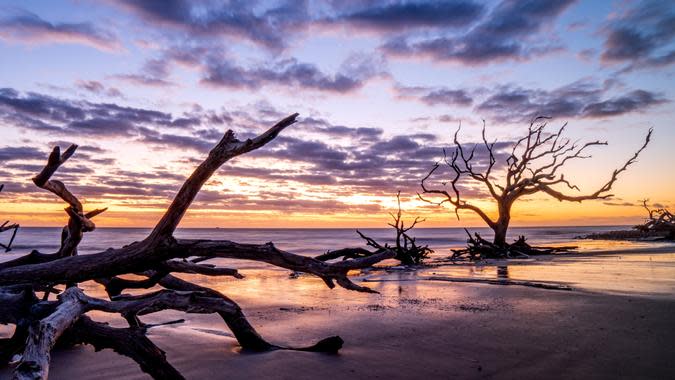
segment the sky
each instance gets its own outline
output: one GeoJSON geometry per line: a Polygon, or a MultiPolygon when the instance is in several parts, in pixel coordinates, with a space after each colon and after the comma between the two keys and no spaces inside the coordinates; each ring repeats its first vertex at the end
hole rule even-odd
{"type": "MultiPolygon", "coordinates": [[[[648,129],[654,127],[653,141],[615,185],[612,199],[567,204],[538,193],[515,203],[511,225],[607,225],[639,223],[645,216],[640,200],[659,206],[673,206],[675,182],[673,167],[675,76],[675,1],[472,0],[434,1],[134,1],[130,0],[0,1],[0,185],[0,217],[28,226],[62,226],[65,222],[64,204],[53,195],[34,186],[30,179],[40,171],[52,146],[80,145],[75,155],[52,177],[65,183],[83,202],[85,208],[110,207],[96,219],[99,227],[138,227],[154,225],[183,181],[228,128],[245,138],[259,133],[287,115],[298,112],[301,120],[264,148],[225,164],[204,188],[181,225],[187,227],[385,227],[400,191],[405,217],[424,216],[426,227],[481,226],[481,220],[469,212],[461,212],[459,221],[451,208],[424,203],[417,196],[422,178],[452,145],[453,135],[461,123],[460,140],[469,146],[479,141],[484,120],[489,141],[499,141],[499,159],[524,132],[535,115],[551,116],[550,131],[568,122],[566,133],[572,141],[608,141],[608,145],[593,149],[591,158],[571,162],[563,172],[584,193],[593,192],[639,148],[648,129]]],[[[493,214],[495,207],[484,189],[469,180],[460,185],[463,196],[493,214]]],[[[435,185],[443,186],[442,172],[435,185]]]]}

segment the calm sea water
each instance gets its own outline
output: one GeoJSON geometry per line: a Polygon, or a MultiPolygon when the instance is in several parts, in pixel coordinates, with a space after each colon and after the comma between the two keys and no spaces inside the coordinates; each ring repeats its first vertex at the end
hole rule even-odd
{"type": "MultiPolygon", "coordinates": [[[[526,235],[531,243],[538,245],[577,245],[581,254],[610,250],[612,254],[580,256],[562,256],[549,261],[527,260],[509,263],[509,277],[517,280],[558,282],[594,291],[675,298],[675,245],[671,243],[637,242],[620,242],[579,240],[574,237],[591,233],[626,228],[614,226],[590,227],[563,227],[511,228],[510,240],[520,235],[526,235]]],[[[302,255],[317,255],[331,249],[365,246],[354,229],[180,229],[175,232],[176,237],[183,238],[232,240],[244,243],[265,243],[271,241],[279,248],[302,255]]],[[[102,251],[110,247],[117,248],[146,237],[151,229],[100,228],[86,235],[80,246],[80,254],[89,254],[102,251]]],[[[0,261],[8,260],[36,249],[45,253],[57,251],[61,228],[22,228],[17,235],[13,252],[0,254],[0,261]]],[[[451,254],[450,249],[464,246],[467,238],[464,230],[460,228],[421,228],[414,231],[419,243],[428,245],[436,251],[431,258],[443,258],[451,254]]],[[[453,265],[430,269],[437,275],[464,277],[497,278],[499,274],[495,264],[453,265]]],[[[285,276],[287,271],[261,263],[220,259],[216,264],[252,271],[264,270],[269,275],[276,274],[285,276]]],[[[393,242],[393,229],[361,229],[364,233],[383,243],[393,242]]],[[[487,228],[476,228],[470,230],[481,233],[486,238],[491,237],[487,228]]],[[[0,234],[0,239],[9,238],[0,234]]]]}
{"type": "MultiPolygon", "coordinates": [[[[364,242],[353,229],[224,229],[207,228],[203,229],[178,229],[174,235],[179,238],[212,239],[232,240],[243,243],[263,243],[271,241],[281,249],[304,255],[321,254],[327,250],[346,247],[364,246],[364,242]]],[[[149,234],[150,229],[136,228],[99,228],[94,231],[86,234],[79,248],[80,254],[99,252],[111,247],[117,248],[135,241],[141,240],[149,234]]],[[[512,238],[522,235],[526,235],[532,244],[568,244],[579,245],[580,241],[573,239],[577,236],[616,229],[622,227],[564,227],[512,228],[510,234],[512,238]]],[[[46,254],[58,250],[61,228],[25,227],[20,229],[13,246],[13,254],[17,255],[27,253],[34,248],[46,254]]],[[[427,244],[440,255],[449,255],[449,249],[459,247],[465,244],[467,237],[466,232],[461,228],[420,228],[415,230],[418,243],[427,244]]],[[[393,242],[393,229],[359,229],[365,234],[383,243],[393,242]]],[[[487,238],[492,234],[488,228],[471,228],[470,232],[477,232],[487,238]]]]}

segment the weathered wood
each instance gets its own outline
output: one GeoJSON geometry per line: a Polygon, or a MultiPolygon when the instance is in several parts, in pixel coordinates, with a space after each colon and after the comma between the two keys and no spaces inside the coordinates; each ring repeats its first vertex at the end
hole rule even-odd
{"type": "Polygon", "coordinates": [[[74,325],[68,333],[66,339],[75,344],[79,343],[92,345],[96,351],[111,349],[120,354],[129,357],[139,364],[141,370],[156,379],[179,380],[185,379],[166,359],[166,354],[146,337],[144,328],[114,328],[93,320],[86,316],[82,316],[74,325]]]}
{"type": "Polygon", "coordinates": [[[60,303],[54,312],[47,317],[31,325],[22,358],[14,372],[14,380],[24,380],[47,379],[49,372],[49,366],[52,349],[63,332],[74,324],[85,311],[85,306],[78,296],[79,289],[75,288],[70,288],[63,293],[60,297],[60,303]]]}
{"type": "MultiPolygon", "coordinates": [[[[382,245],[358,230],[356,231],[361,238],[365,240],[367,245],[376,249],[376,251],[367,254],[355,251],[347,251],[341,252],[346,258],[348,254],[353,257],[360,254],[363,257],[390,250],[396,254],[393,258],[401,262],[401,264],[410,266],[415,265],[421,265],[426,258],[434,251],[427,246],[417,245],[416,238],[410,236],[410,231],[420,223],[426,220],[416,216],[410,225],[406,226],[402,217],[402,213],[400,197],[400,190],[396,194],[397,199],[398,209],[396,214],[390,213],[393,221],[387,224],[396,230],[395,239],[395,245],[390,248],[387,244],[382,245]]],[[[320,257],[327,259],[336,255],[336,252],[328,253],[320,257]]]]}
{"type": "Polygon", "coordinates": [[[553,247],[537,247],[529,245],[524,236],[520,236],[511,244],[506,243],[499,245],[488,241],[483,238],[476,232],[473,237],[466,228],[465,230],[468,236],[467,244],[467,248],[463,249],[452,249],[453,254],[449,259],[454,261],[463,258],[467,258],[471,260],[494,259],[523,258],[529,258],[530,256],[541,255],[560,254],[573,252],[578,248],[575,246],[553,247]]]}
{"type": "Polygon", "coordinates": [[[172,234],[192,202],[199,192],[204,184],[224,163],[233,158],[264,146],[275,138],[283,130],[296,122],[298,114],[296,113],[282,120],[264,133],[254,138],[242,142],[236,139],[232,131],[227,131],[221,140],[210,152],[206,160],[202,162],[185,182],[163,216],[149,236],[149,240],[154,241],[167,238],[172,234]]]}
{"type": "Polygon", "coordinates": [[[347,276],[348,270],[360,269],[369,267],[378,262],[395,256],[394,251],[387,249],[370,256],[333,263],[327,263],[311,257],[298,255],[278,249],[270,242],[262,245],[237,243],[224,240],[206,240],[176,239],[174,256],[187,257],[193,256],[226,258],[259,261],[264,262],[294,271],[310,273],[322,278],[331,289],[335,287],[335,282],[344,288],[364,292],[376,292],[371,289],[359,286],[350,281],[347,276]]]}

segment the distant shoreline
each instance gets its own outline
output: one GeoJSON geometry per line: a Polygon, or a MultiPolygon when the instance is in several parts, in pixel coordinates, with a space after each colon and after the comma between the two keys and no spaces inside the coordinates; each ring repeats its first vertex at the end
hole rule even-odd
{"type": "MultiPolygon", "coordinates": [[[[390,230],[390,227],[359,227],[354,227],[179,227],[178,230],[353,230],[357,229],[362,230],[390,230]]],[[[533,226],[512,226],[511,229],[529,229],[582,228],[629,228],[634,225],[622,225],[567,225],[533,226]]],[[[474,230],[491,230],[487,227],[483,226],[477,226],[475,227],[416,227],[415,230],[461,230],[465,229],[474,230]]],[[[97,229],[120,229],[149,230],[154,227],[131,227],[97,226],[97,229]]],[[[62,226],[26,226],[22,225],[21,228],[62,228],[62,226]]]]}

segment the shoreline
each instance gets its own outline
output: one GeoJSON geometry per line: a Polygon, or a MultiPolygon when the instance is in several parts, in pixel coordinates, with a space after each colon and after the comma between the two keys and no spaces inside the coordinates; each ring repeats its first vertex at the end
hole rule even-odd
{"type": "MultiPolygon", "coordinates": [[[[289,278],[286,271],[254,269],[244,271],[245,279],[213,278],[195,275],[183,275],[190,279],[224,293],[238,302],[256,329],[271,342],[282,345],[305,346],[332,335],[340,335],[346,342],[338,355],[290,351],[255,353],[242,352],[227,327],[218,316],[166,311],[141,317],[146,324],[185,319],[183,323],[150,328],[149,338],[167,353],[168,360],[189,379],[232,377],[299,379],[331,378],[342,379],[399,379],[422,378],[503,379],[543,378],[552,379],[581,378],[612,379],[669,378],[675,376],[675,329],[675,275],[668,284],[662,278],[656,285],[665,286],[657,296],[640,289],[631,294],[626,287],[623,292],[599,291],[561,280],[566,276],[592,284],[607,281],[603,274],[611,273],[614,264],[623,281],[608,281],[622,286],[631,282],[631,272],[620,265],[647,265],[651,272],[667,278],[675,267],[675,249],[630,253],[618,251],[537,257],[533,259],[440,265],[408,270],[381,267],[356,274],[352,280],[363,280],[380,294],[355,293],[342,289],[328,289],[320,279],[309,275],[289,278]],[[545,289],[521,285],[519,281],[536,281],[539,275],[558,277],[546,282],[568,286],[572,289],[545,289]],[[483,282],[500,278],[498,267],[508,265],[508,279],[517,286],[497,286],[483,282]],[[447,282],[448,277],[460,278],[464,270],[474,275],[472,282],[447,282]],[[578,269],[591,271],[595,278],[578,269]]],[[[134,362],[109,350],[97,352],[87,345],[53,351],[50,379],[149,379],[134,362]]],[[[96,320],[122,328],[126,322],[118,316],[97,312],[88,314],[96,320]]],[[[83,283],[81,287],[94,297],[103,290],[96,283],[83,283]]],[[[10,377],[11,369],[1,368],[0,378],[10,377]]],[[[0,337],[6,337],[9,331],[7,326],[0,326],[0,337]]],[[[638,270],[636,279],[644,278],[638,270]]]]}
{"type": "MultiPolygon", "coordinates": [[[[241,352],[221,320],[211,315],[188,315],[178,312],[162,312],[142,318],[147,322],[160,322],[186,317],[186,323],[152,328],[149,337],[165,350],[171,363],[189,379],[229,377],[234,378],[252,377],[290,379],[337,378],[380,378],[385,379],[426,378],[492,378],[505,379],[528,378],[590,378],[606,379],[629,378],[667,378],[675,374],[675,363],[671,359],[675,349],[675,331],[671,328],[675,320],[675,301],[613,295],[476,284],[443,284],[427,282],[382,283],[377,286],[382,295],[355,295],[340,289],[320,289],[321,284],[309,279],[301,279],[302,285],[290,280],[262,279],[269,286],[239,300],[255,327],[274,343],[304,345],[332,335],[340,335],[346,343],[338,355],[285,351],[279,351],[256,354],[241,352]],[[288,292],[288,297],[273,299],[269,296],[282,289],[288,292]]],[[[135,363],[108,350],[96,353],[91,348],[78,346],[54,351],[50,379],[147,379],[135,363]]],[[[8,375],[7,369],[2,369],[0,378],[8,375]]],[[[124,321],[110,320],[115,325],[124,321]]],[[[93,316],[101,321],[101,313],[93,316]]]]}

